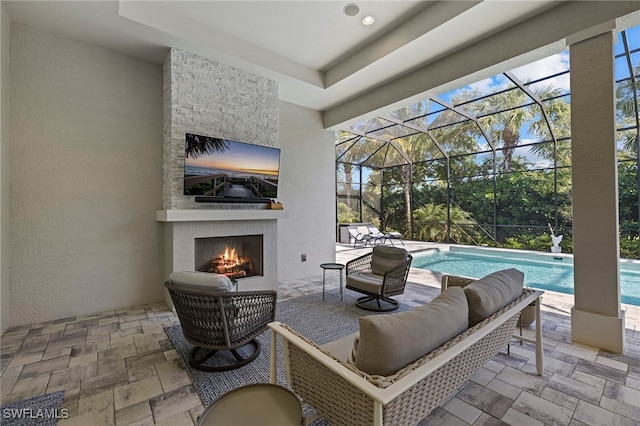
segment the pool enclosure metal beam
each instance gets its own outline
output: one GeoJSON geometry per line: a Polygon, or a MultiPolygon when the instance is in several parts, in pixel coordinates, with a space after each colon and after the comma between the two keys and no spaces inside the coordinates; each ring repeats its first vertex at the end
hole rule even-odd
{"type": "MultiPolygon", "coordinates": [[[[433,99],[433,101],[454,112],[474,122],[487,142],[490,147],[495,154],[496,148],[491,137],[488,135],[478,121],[477,117],[473,115],[468,113],[462,109],[455,106],[443,100],[439,100],[433,99]]],[[[491,96],[489,95],[475,99],[473,100],[477,100],[485,98],[491,96]]]]}

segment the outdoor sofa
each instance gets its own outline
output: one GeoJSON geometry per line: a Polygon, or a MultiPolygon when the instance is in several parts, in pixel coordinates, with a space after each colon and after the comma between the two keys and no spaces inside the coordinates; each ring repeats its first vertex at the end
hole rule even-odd
{"type": "Polygon", "coordinates": [[[272,330],[270,382],[275,383],[277,370],[276,355],[276,342],[279,335],[282,341],[288,383],[292,390],[333,426],[414,425],[426,416],[485,363],[506,347],[512,338],[531,341],[536,347],[536,366],[538,375],[542,375],[544,370],[540,318],[540,297],[543,292],[524,288],[516,270],[507,270],[487,276],[464,288],[454,286],[446,290],[428,304],[401,313],[366,316],[360,319],[360,332],[320,346],[301,335],[287,325],[276,321],[268,325],[272,330]],[[521,311],[535,302],[536,320],[536,338],[529,340],[513,334],[521,311]],[[514,277],[519,283],[508,283],[506,289],[501,282],[514,277]]]}

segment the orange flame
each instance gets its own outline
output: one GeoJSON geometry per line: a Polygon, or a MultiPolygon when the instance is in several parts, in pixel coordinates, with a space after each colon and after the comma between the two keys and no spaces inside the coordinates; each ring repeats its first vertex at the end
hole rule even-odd
{"type": "Polygon", "coordinates": [[[245,260],[238,256],[236,249],[234,248],[225,247],[224,253],[220,256],[224,263],[225,267],[228,267],[238,265],[244,262],[245,260]]]}
{"type": "Polygon", "coordinates": [[[250,270],[250,265],[248,259],[245,259],[239,256],[235,248],[230,248],[226,246],[224,252],[218,257],[213,258],[212,263],[213,268],[211,272],[219,273],[234,277],[242,277],[246,276],[248,270],[250,270]]]}

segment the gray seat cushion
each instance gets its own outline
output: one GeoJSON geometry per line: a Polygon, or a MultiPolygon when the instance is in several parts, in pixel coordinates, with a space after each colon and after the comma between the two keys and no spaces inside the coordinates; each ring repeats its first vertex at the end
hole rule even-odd
{"type": "Polygon", "coordinates": [[[358,343],[355,352],[355,366],[362,371],[372,375],[388,376],[425,355],[468,328],[468,314],[467,299],[462,289],[458,287],[448,289],[426,305],[396,314],[373,315],[360,318],[360,327],[358,343]]]}
{"type": "Polygon", "coordinates": [[[464,287],[464,291],[468,300],[469,310],[469,325],[470,327],[478,323],[521,296],[523,289],[524,274],[520,271],[513,268],[492,273],[464,287]]]}
{"type": "Polygon", "coordinates": [[[356,288],[371,294],[382,294],[382,286],[384,277],[379,275],[369,274],[353,274],[351,275],[347,275],[347,286],[356,288]]]}
{"type": "Polygon", "coordinates": [[[228,292],[233,290],[233,285],[230,279],[226,275],[194,271],[177,271],[170,274],[170,279],[172,283],[183,286],[184,287],[196,289],[207,289],[217,291],[226,291],[228,292]]]}

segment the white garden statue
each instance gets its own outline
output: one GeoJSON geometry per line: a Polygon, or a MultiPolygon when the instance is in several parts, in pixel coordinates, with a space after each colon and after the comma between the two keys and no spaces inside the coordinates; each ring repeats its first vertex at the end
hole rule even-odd
{"type": "Polygon", "coordinates": [[[553,244],[551,248],[551,252],[554,253],[561,253],[562,249],[559,245],[562,240],[563,236],[564,235],[558,235],[556,236],[550,224],[548,224],[550,229],[552,242],[553,244]]]}

